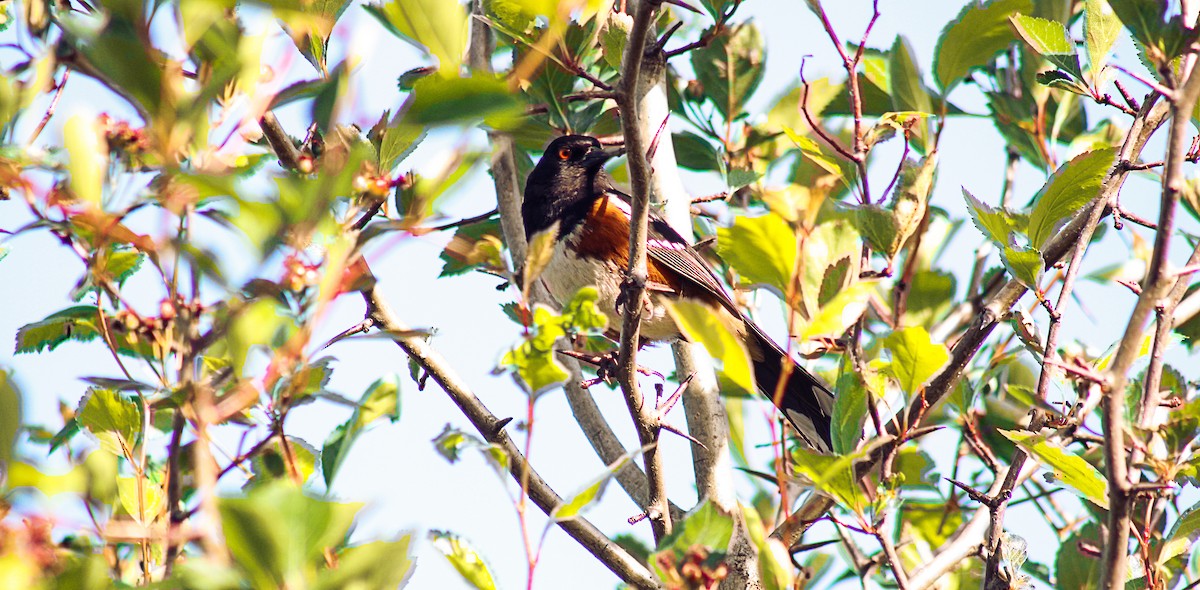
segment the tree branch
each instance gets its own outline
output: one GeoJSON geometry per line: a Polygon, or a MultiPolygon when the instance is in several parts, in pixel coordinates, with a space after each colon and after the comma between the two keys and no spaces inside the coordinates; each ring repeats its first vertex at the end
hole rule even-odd
{"type": "Polygon", "coordinates": [[[1105,389],[1104,420],[1105,465],[1109,481],[1109,509],[1104,549],[1102,587],[1124,588],[1127,571],[1127,552],[1132,504],[1131,485],[1125,441],[1125,390],[1127,374],[1138,355],[1143,332],[1150,313],[1173,288],[1177,278],[1166,270],[1170,239],[1173,233],[1175,212],[1184,182],[1182,167],[1190,146],[1188,132],[1192,110],[1200,97],[1200,74],[1192,67],[1186,81],[1170,102],[1171,121],[1155,245],[1143,287],[1108,372],[1109,384],[1105,389]]]}
{"type": "MultiPolygon", "coordinates": [[[[427,344],[422,337],[407,336],[393,339],[397,345],[432,378],[441,386],[485,440],[502,448],[509,458],[509,471],[516,481],[527,481],[529,498],[547,515],[562,504],[562,499],[530,465],[503,427],[506,422],[497,418],[450,368],[443,358],[427,344]]],[[[582,516],[556,522],[559,526],[626,583],[638,588],[660,588],[658,582],[643,565],[582,516]]],[[[381,329],[394,334],[404,334],[410,329],[401,323],[372,286],[361,293],[367,306],[367,314],[381,329]]]]}
{"type": "Polygon", "coordinates": [[[637,380],[636,352],[640,341],[640,326],[646,294],[647,268],[647,238],[651,171],[648,161],[648,144],[641,131],[645,123],[638,100],[643,91],[641,71],[650,27],[660,6],[660,0],[640,0],[636,5],[633,23],[623,58],[617,100],[626,146],[632,193],[628,275],[622,286],[624,309],[618,365],[618,379],[641,443],[647,450],[642,456],[651,490],[647,510],[655,540],[660,540],[672,531],[672,524],[667,501],[661,453],[657,443],[660,432],[654,404],[645,404],[637,380]]]}

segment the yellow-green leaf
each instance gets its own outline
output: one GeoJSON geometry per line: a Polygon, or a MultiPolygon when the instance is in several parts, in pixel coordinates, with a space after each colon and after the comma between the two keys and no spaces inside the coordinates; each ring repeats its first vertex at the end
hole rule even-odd
{"type": "Polygon", "coordinates": [[[733,385],[742,389],[742,393],[749,395],[755,391],[754,380],[749,357],[741,341],[728,326],[723,325],[716,314],[708,306],[686,300],[679,300],[670,305],[668,309],[681,330],[690,341],[701,343],[713,358],[720,363],[722,375],[733,385]]]}
{"type": "Polygon", "coordinates": [[[725,261],[735,268],[746,282],[770,286],[781,294],[787,293],[795,266],[797,254],[797,241],[795,233],[785,220],[777,214],[770,213],[756,217],[738,216],[731,227],[717,229],[717,251],[725,261]]]}
{"type": "Polygon", "coordinates": [[[78,113],[69,118],[64,127],[64,145],[69,155],[68,170],[70,174],[69,185],[73,194],[82,201],[99,209],[102,203],[102,196],[108,160],[108,145],[94,117],[78,113]]]}
{"type": "Polygon", "coordinates": [[[993,0],[986,2],[968,2],[962,10],[942,31],[935,50],[933,69],[935,78],[942,89],[946,93],[969,74],[970,70],[987,65],[997,53],[1006,49],[1015,38],[1007,17],[1015,13],[1030,13],[1033,9],[1032,0],[993,0]]]}
{"type": "Polygon", "coordinates": [[[897,330],[884,339],[883,346],[891,352],[890,372],[899,382],[902,389],[909,394],[917,392],[926,382],[931,377],[949,361],[949,353],[945,345],[933,343],[929,334],[923,327],[916,326],[897,330]]]}
{"type": "Polygon", "coordinates": [[[1109,509],[1107,488],[1108,483],[1102,473],[1082,458],[1048,442],[1044,436],[1024,431],[1000,430],[1004,436],[1024,449],[1043,466],[1052,470],[1057,479],[1083,497],[1103,509],[1109,509]]]}
{"type": "Polygon", "coordinates": [[[372,12],[383,15],[390,29],[404,39],[427,51],[439,60],[439,73],[444,77],[457,77],[466,47],[470,20],[462,3],[457,0],[392,0],[381,5],[371,5],[372,12]]]}

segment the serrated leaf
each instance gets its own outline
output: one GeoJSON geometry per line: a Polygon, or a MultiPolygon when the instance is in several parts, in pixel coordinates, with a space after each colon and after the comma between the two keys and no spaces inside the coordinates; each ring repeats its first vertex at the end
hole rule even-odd
{"type": "Polygon", "coordinates": [[[1121,22],[1107,0],[1085,0],[1084,34],[1089,60],[1093,85],[1099,85],[1098,78],[1106,63],[1109,54],[1119,35],[1121,22]]]}
{"type": "Polygon", "coordinates": [[[706,500],[696,508],[689,512],[676,526],[674,532],[660,540],[658,551],[671,550],[685,552],[692,547],[697,546],[724,551],[728,545],[733,532],[734,523],[732,515],[724,513],[710,501],[706,500]]]}
{"type": "Polygon", "coordinates": [[[1039,54],[1077,80],[1081,80],[1083,76],[1075,47],[1066,28],[1061,22],[1021,14],[1011,15],[1010,20],[1018,34],[1039,54]]]}
{"type": "Polygon", "coordinates": [[[869,445],[857,452],[833,456],[811,451],[798,445],[792,449],[794,461],[793,467],[798,474],[811,481],[817,490],[837,501],[842,507],[856,514],[862,514],[863,510],[871,501],[861,489],[855,476],[855,462],[863,458],[873,445],[869,445]]]}
{"type": "Polygon", "coordinates": [[[960,13],[942,30],[936,45],[933,68],[935,78],[945,95],[974,69],[987,65],[996,54],[1006,49],[1015,38],[1008,19],[1012,14],[1033,12],[1032,0],[993,0],[985,3],[970,2],[966,4],[960,13]]]}
{"type": "Polygon", "coordinates": [[[430,530],[430,537],[432,546],[443,554],[455,569],[471,587],[481,590],[495,590],[496,586],[493,578],[487,566],[473,547],[464,538],[446,531],[430,530]]]}
{"type": "Polygon", "coordinates": [[[1024,431],[1000,430],[1001,434],[1024,449],[1043,466],[1053,471],[1056,479],[1099,507],[1107,510],[1109,506],[1107,489],[1108,483],[1103,474],[1082,458],[1048,442],[1044,436],[1024,431]]]}
{"type": "Polygon", "coordinates": [[[689,341],[701,343],[712,357],[720,364],[722,376],[731,384],[742,390],[741,393],[751,395],[755,390],[754,378],[749,356],[742,341],[729,327],[721,323],[719,314],[714,314],[706,305],[683,299],[669,304],[668,309],[681,331],[689,341]]]}
{"type": "Polygon", "coordinates": [[[758,29],[750,21],[733,25],[725,25],[706,46],[692,50],[690,58],[697,80],[702,86],[706,97],[710,99],[727,122],[733,120],[742,112],[746,101],[754,92],[762,80],[765,65],[764,44],[758,29]]]}
{"type": "Polygon", "coordinates": [[[776,214],[770,213],[759,217],[738,216],[731,227],[717,229],[717,250],[720,256],[737,271],[746,282],[754,284],[763,284],[773,288],[780,294],[786,293],[795,267],[797,252],[796,234],[783,218],[776,214]]]}
{"type": "Polygon", "coordinates": [[[1017,224],[1012,215],[1002,208],[993,208],[979,201],[963,187],[962,191],[970,212],[973,224],[989,239],[997,245],[1003,247],[1010,244],[1010,235],[1018,229],[1017,224]]]}
{"type": "Polygon", "coordinates": [[[75,418],[78,424],[96,436],[103,449],[117,456],[130,457],[142,428],[142,409],[137,403],[114,390],[98,388],[91,388],[84,397],[75,418]]]}
{"type": "Polygon", "coordinates": [[[1033,209],[1029,220],[1028,233],[1031,245],[1041,249],[1063,222],[1079,211],[1099,194],[1103,181],[1114,162],[1115,149],[1101,149],[1082,154],[1063,164],[1035,195],[1033,209]]]}
{"type": "Polygon", "coordinates": [[[1186,28],[1180,15],[1171,8],[1170,3],[1165,0],[1120,0],[1110,5],[1125,26],[1145,50],[1147,56],[1155,67],[1149,68],[1152,72],[1174,60],[1192,42],[1196,39],[1197,30],[1186,28]],[[1174,13],[1169,20],[1165,18],[1169,10],[1174,13]]]}
{"type": "Polygon", "coordinates": [[[902,389],[909,394],[914,394],[949,361],[949,353],[946,345],[933,343],[929,334],[923,327],[909,327],[894,331],[884,339],[883,345],[891,354],[890,372],[898,381],[902,389]]]}
{"type": "Polygon", "coordinates": [[[672,140],[678,164],[685,168],[702,171],[719,171],[722,164],[718,152],[707,140],[691,132],[686,131],[672,134],[672,140]]]}

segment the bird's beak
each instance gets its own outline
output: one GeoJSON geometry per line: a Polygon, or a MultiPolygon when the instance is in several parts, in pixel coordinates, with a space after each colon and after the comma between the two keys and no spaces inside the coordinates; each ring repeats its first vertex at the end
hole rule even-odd
{"type": "Polygon", "coordinates": [[[619,157],[625,153],[624,147],[612,147],[610,148],[592,148],[584,155],[584,163],[589,167],[595,166],[599,167],[612,158],[619,157]]]}

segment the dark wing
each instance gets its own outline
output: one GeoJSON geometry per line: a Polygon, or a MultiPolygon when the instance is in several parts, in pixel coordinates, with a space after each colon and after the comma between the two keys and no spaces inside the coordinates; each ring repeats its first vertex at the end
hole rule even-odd
{"type": "MultiPolygon", "coordinates": [[[[648,221],[647,254],[650,259],[674,273],[685,282],[684,291],[695,289],[712,296],[737,317],[741,317],[741,313],[716,276],[707,261],[695,250],[693,246],[663,219],[651,213],[648,221]]],[[[608,187],[607,192],[613,194],[627,206],[631,200],[628,194],[608,187]]]]}

